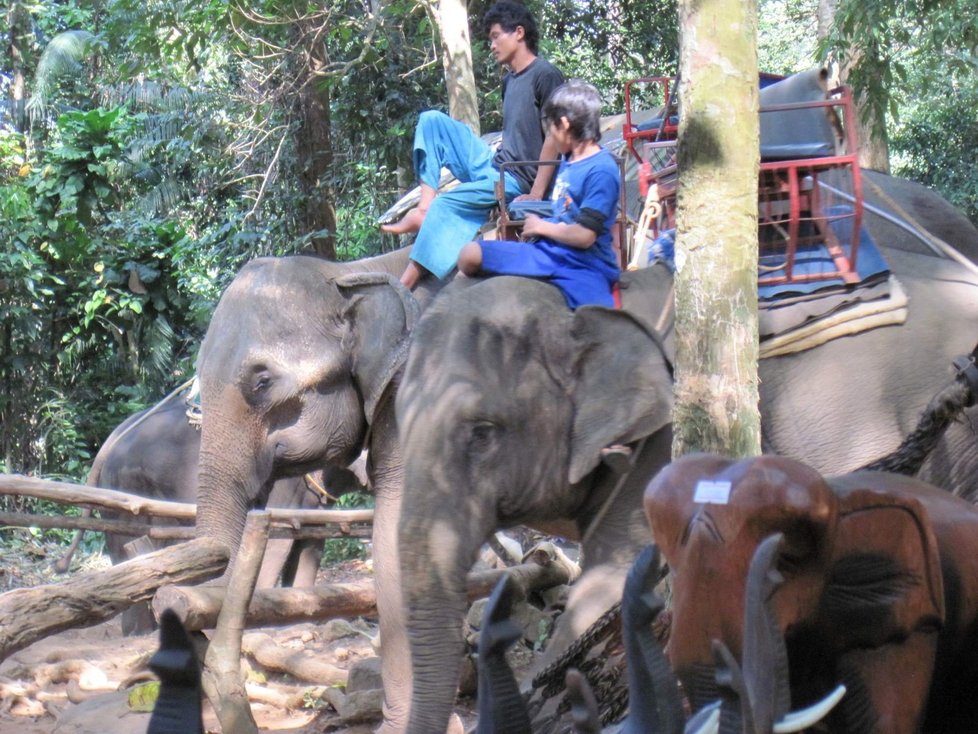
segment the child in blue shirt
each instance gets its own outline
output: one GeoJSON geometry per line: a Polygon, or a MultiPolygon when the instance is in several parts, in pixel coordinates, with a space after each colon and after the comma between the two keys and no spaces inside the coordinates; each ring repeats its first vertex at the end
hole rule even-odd
{"type": "Polygon", "coordinates": [[[480,240],[466,244],[459,255],[458,269],[466,275],[518,275],[544,279],[560,288],[570,308],[591,304],[613,307],[612,288],[619,278],[620,269],[612,247],[612,228],[615,222],[621,183],[618,164],[613,156],[599,145],[601,98],[596,88],[580,80],[572,80],[557,88],[543,108],[543,117],[563,157],[557,174],[552,197],[553,215],[544,218],[531,214],[527,215],[522,235],[530,241],[480,240]]]}

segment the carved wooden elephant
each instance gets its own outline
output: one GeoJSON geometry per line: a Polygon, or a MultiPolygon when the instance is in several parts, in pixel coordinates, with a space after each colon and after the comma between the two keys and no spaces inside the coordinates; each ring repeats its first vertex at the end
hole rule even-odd
{"type": "Polygon", "coordinates": [[[895,733],[975,731],[978,726],[978,705],[974,696],[978,670],[978,508],[920,481],[885,473],[859,472],[828,479],[798,461],[772,456],[736,461],[712,455],[694,455],[675,461],[656,476],[645,493],[645,509],[656,541],[670,567],[674,609],[668,656],[695,706],[716,697],[711,639],[719,639],[739,658],[742,651],[743,598],[748,565],[758,544],[775,531],[785,535],[779,569],[786,581],[774,594],[773,608],[787,643],[793,706],[805,705],[841,681],[849,691],[829,720],[830,731],[895,733]]]}

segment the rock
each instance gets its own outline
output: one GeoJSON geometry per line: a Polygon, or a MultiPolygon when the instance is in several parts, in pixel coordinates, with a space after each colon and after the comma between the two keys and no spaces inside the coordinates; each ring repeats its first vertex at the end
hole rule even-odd
{"type": "Polygon", "coordinates": [[[320,632],[320,636],[323,641],[329,642],[359,634],[359,632],[355,626],[346,620],[342,619],[333,619],[322,625],[320,632]]]}
{"type": "Polygon", "coordinates": [[[151,715],[147,713],[136,713],[129,710],[129,691],[118,691],[96,696],[76,705],[69,706],[63,711],[53,730],[53,734],[103,734],[109,730],[114,734],[145,734],[151,715]]]}
{"type": "Polygon", "coordinates": [[[523,632],[523,638],[533,649],[539,649],[544,641],[549,637],[553,626],[553,619],[548,613],[544,612],[529,604],[523,604],[515,605],[512,615],[513,620],[523,632]]]}
{"type": "Polygon", "coordinates": [[[329,688],[324,693],[323,698],[338,712],[341,722],[334,722],[330,724],[347,724],[378,719],[382,717],[383,698],[383,691],[378,689],[357,691],[346,694],[338,688],[329,688]]]}
{"type": "Polygon", "coordinates": [[[383,689],[381,670],[381,659],[377,657],[371,657],[356,662],[350,667],[346,690],[348,695],[360,691],[383,689]]]}

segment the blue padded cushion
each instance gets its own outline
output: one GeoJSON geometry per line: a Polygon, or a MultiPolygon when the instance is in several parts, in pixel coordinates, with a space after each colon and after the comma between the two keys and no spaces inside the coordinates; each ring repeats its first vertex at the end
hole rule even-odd
{"type": "MultiPolygon", "coordinates": [[[[651,119],[637,125],[636,126],[636,131],[641,132],[658,130],[661,127],[663,120],[662,116],[657,118],[651,119]]],[[[673,126],[677,126],[679,123],[679,118],[676,116],[670,116],[668,119],[668,125],[673,126]]]]}
{"type": "Polygon", "coordinates": [[[522,200],[511,202],[508,207],[509,217],[513,220],[521,220],[525,219],[527,214],[531,213],[543,217],[549,217],[553,215],[553,208],[551,200],[522,200]]]}

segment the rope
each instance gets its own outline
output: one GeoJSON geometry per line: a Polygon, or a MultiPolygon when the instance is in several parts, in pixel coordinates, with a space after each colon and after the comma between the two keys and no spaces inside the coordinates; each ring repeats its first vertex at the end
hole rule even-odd
{"type": "Polygon", "coordinates": [[[867,470],[884,471],[911,476],[916,474],[947,428],[965,409],[975,404],[975,396],[970,386],[956,381],[931,400],[918,422],[917,427],[909,434],[895,451],[860,468],[867,470]]]}

